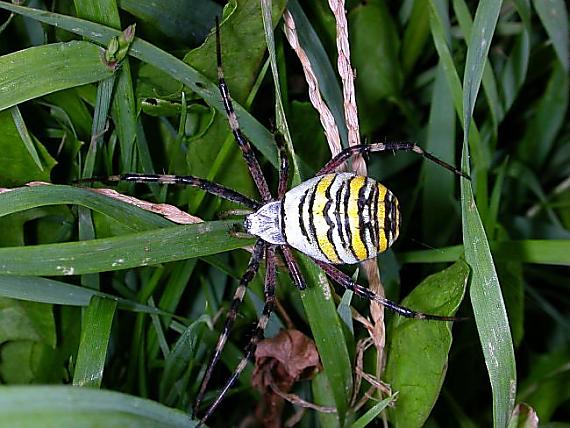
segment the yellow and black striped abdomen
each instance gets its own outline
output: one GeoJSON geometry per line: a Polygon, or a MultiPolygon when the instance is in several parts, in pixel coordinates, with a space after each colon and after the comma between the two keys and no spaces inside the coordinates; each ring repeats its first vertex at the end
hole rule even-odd
{"type": "Polygon", "coordinates": [[[318,260],[336,264],[352,264],[371,258],[384,251],[395,241],[399,232],[399,214],[398,201],[386,187],[370,178],[349,173],[336,173],[316,177],[306,181],[287,192],[283,201],[282,220],[282,229],[287,243],[302,252],[318,260]]]}

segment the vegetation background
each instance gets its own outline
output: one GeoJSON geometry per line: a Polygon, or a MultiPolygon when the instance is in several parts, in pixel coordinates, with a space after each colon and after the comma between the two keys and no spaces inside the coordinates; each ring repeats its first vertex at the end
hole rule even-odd
{"type": "MultiPolygon", "coordinates": [[[[244,131],[254,145],[273,189],[276,185],[275,96],[260,3],[253,0],[232,1],[227,7],[213,0],[28,1],[29,8],[0,2],[0,187],[17,189],[0,194],[0,381],[0,426],[192,426],[183,412],[191,406],[238,280],[247,265],[248,252],[240,248],[253,243],[227,234],[236,220],[218,220],[218,214],[232,206],[196,190],[120,184],[116,190],[149,201],[175,205],[207,222],[181,226],[146,210],[70,184],[79,178],[127,172],[194,174],[258,197],[231,134],[216,90],[215,46],[211,31],[216,16],[222,16],[222,45],[225,73],[244,131]],[[110,49],[110,39],[135,22],[135,39],[126,58],[127,41],[118,38],[119,50],[110,49]],[[22,187],[34,180],[58,185],[22,187]]],[[[368,174],[384,183],[401,199],[404,226],[397,245],[377,259],[388,296],[417,310],[452,314],[461,302],[470,265],[469,286],[458,313],[471,319],[452,326],[387,317],[386,369],[381,376],[398,396],[375,392],[363,408],[350,405],[357,374],[354,354],[367,331],[352,319],[347,292],[326,300],[316,269],[303,262],[310,289],[300,294],[281,271],[277,295],[283,310],[273,316],[265,335],[271,337],[289,323],[316,340],[324,370],[292,391],[301,398],[337,409],[334,415],[306,411],[300,426],[366,425],[394,400],[384,419],[396,426],[533,426],[570,427],[570,166],[568,8],[563,0],[464,1],[350,1],[346,4],[362,141],[413,141],[447,161],[471,168],[471,184],[410,154],[371,155],[368,174]]],[[[308,101],[306,83],[299,63],[283,35],[280,19],[287,4],[274,0],[275,52],[283,105],[299,170],[293,182],[311,177],[331,156],[318,118],[308,101]]],[[[345,143],[340,82],[336,76],[335,21],[325,1],[292,0],[287,3],[345,143]]],[[[262,273],[252,284],[206,398],[210,403],[237,363],[263,304],[262,273]]],[[[249,366],[212,420],[211,426],[231,426],[252,420],[260,394],[251,387],[249,366]]],[[[377,373],[374,348],[365,352],[364,372],[377,373]]],[[[366,316],[367,303],[353,299],[352,306],[366,316]]],[[[355,394],[360,399],[369,386],[365,382],[355,394]]],[[[287,406],[283,421],[295,412],[287,406]]]]}

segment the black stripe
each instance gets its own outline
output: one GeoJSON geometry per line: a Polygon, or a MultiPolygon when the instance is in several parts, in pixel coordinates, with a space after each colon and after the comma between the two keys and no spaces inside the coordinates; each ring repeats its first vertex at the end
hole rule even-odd
{"type": "Polygon", "coordinates": [[[348,210],[349,202],[351,194],[350,187],[351,187],[351,183],[357,176],[353,176],[347,181],[345,181],[346,191],[344,200],[345,210],[345,217],[344,215],[346,233],[349,244],[347,248],[348,248],[353,255],[354,258],[358,260],[360,258],[356,254],[354,249],[352,245],[352,233],[350,227],[350,219],[348,214],[348,210]]]}
{"type": "Polygon", "coordinates": [[[364,183],[359,191],[357,203],[358,208],[359,220],[359,235],[362,242],[364,246],[366,251],[366,255],[365,259],[368,259],[370,255],[369,249],[366,243],[366,225],[364,221],[364,210],[366,206],[366,202],[365,195],[367,186],[366,179],[364,183]]]}
{"type": "Polygon", "coordinates": [[[316,184],[311,187],[313,191],[309,198],[308,203],[308,225],[309,231],[312,236],[311,237],[313,243],[317,243],[318,248],[317,234],[316,229],[314,222],[314,205],[316,197],[317,192],[317,188],[321,180],[319,180],[316,184]]]}
{"type": "MultiPolygon", "coordinates": [[[[368,222],[366,223],[366,227],[370,239],[370,243],[374,246],[376,235],[375,237],[374,221],[371,214],[373,210],[372,206],[374,198],[374,191],[376,188],[376,184],[371,180],[367,180],[367,186],[369,191],[368,196],[366,203],[366,208],[368,216],[368,222]]],[[[376,249],[374,248],[369,248],[369,252],[373,251],[376,249]]]]}
{"type": "Polygon", "coordinates": [[[374,183],[373,189],[372,208],[372,227],[374,231],[374,240],[372,241],[376,246],[377,250],[379,245],[380,234],[378,220],[378,210],[379,194],[378,183],[374,183]]]}
{"type": "Polygon", "coordinates": [[[327,214],[330,209],[331,205],[333,204],[333,200],[331,196],[331,190],[337,177],[339,177],[335,174],[329,186],[325,192],[325,196],[327,200],[324,208],[323,215],[325,216],[325,220],[328,226],[327,233],[326,232],[327,238],[330,242],[333,248],[336,259],[340,260],[338,252],[333,239],[333,232],[335,227],[335,223],[331,217],[327,214]]]}
{"type": "Polygon", "coordinates": [[[392,195],[387,189],[385,200],[385,212],[384,227],[384,231],[386,235],[387,245],[390,240],[390,236],[392,229],[392,222],[390,219],[392,215],[393,204],[392,195]]]}
{"type": "Polygon", "coordinates": [[[284,207],[285,203],[285,199],[283,199],[279,202],[281,203],[280,208],[280,218],[281,216],[280,227],[281,231],[284,241],[287,242],[286,232],[285,227],[285,223],[286,221],[285,216],[286,216],[284,207]]]}
{"type": "MultiPolygon", "coordinates": [[[[346,240],[343,221],[342,221],[340,213],[340,208],[342,203],[341,199],[343,194],[343,190],[346,190],[345,182],[341,182],[337,190],[336,195],[336,204],[335,217],[337,225],[337,228],[339,232],[339,236],[341,243],[345,249],[349,248],[349,244],[346,240]]],[[[345,211],[344,220],[347,216],[346,214],[346,209],[345,211]]],[[[336,174],[335,178],[339,176],[336,174]]]]}
{"type": "Polygon", "coordinates": [[[300,200],[298,207],[298,214],[300,229],[302,234],[307,241],[309,241],[309,237],[306,229],[304,224],[303,217],[302,212],[303,214],[303,207],[305,203],[308,193],[310,190],[309,188],[303,195],[300,200]]]}
{"type": "Polygon", "coordinates": [[[390,238],[391,240],[395,237],[397,224],[398,223],[397,218],[398,213],[397,212],[397,208],[395,200],[395,197],[392,197],[392,213],[391,230],[390,228],[391,234],[390,238]]]}

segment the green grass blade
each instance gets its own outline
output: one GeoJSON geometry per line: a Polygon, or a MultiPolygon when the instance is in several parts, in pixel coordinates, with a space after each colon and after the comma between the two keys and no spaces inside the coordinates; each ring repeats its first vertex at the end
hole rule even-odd
{"type": "Polygon", "coordinates": [[[351,428],[364,428],[376,418],[384,409],[393,404],[397,402],[398,393],[395,393],[390,396],[382,400],[377,403],[372,407],[363,415],[353,423],[352,422],[351,428]]]}
{"type": "MultiPolygon", "coordinates": [[[[515,260],[525,263],[544,264],[563,266],[570,266],[570,240],[564,240],[531,240],[509,241],[491,241],[490,245],[494,259],[515,260]]],[[[463,255],[463,246],[458,245],[436,249],[402,252],[398,254],[398,260],[403,263],[430,263],[453,262],[463,255]]]]}
{"type": "MultiPolygon", "coordinates": [[[[470,289],[470,296],[482,348],[493,393],[493,418],[495,427],[505,427],[513,410],[516,393],[516,367],[511,332],[499,281],[485,232],[475,203],[471,185],[467,180],[461,179],[463,230],[463,237],[465,249],[465,258],[473,270],[470,289]]],[[[463,168],[469,168],[465,160],[467,156],[467,147],[465,143],[463,168]]]]}
{"type": "MultiPolygon", "coordinates": [[[[326,277],[315,265],[304,256],[300,256],[296,258],[302,267],[304,276],[308,284],[307,289],[301,293],[301,297],[308,321],[310,325],[332,393],[334,397],[341,426],[348,407],[348,403],[352,393],[352,369],[340,318],[337,313],[331,289],[326,277]]],[[[326,405],[331,403],[320,403],[326,405]]]]}
{"type": "Polygon", "coordinates": [[[35,302],[63,305],[78,306],[87,306],[94,296],[115,300],[121,308],[137,312],[158,314],[171,316],[171,314],[158,309],[125,299],[120,298],[92,289],[49,279],[38,277],[31,277],[0,274],[0,296],[35,302]]]}
{"type": "Polygon", "coordinates": [[[476,100],[479,91],[488,54],[498,18],[502,2],[495,0],[483,0],[478,5],[469,42],[463,82],[463,118],[464,130],[469,131],[476,100]]]}
{"type": "MultiPolygon", "coordinates": [[[[9,54],[0,57],[0,68],[2,72],[0,76],[0,111],[26,101],[54,92],[98,81],[109,77],[112,73],[104,64],[101,58],[101,48],[89,42],[79,41],[74,41],[66,43],[58,43],[33,47],[9,54]]],[[[0,7],[5,6],[1,2],[0,7]]]]}
{"type": "Polygon", "coordinates": [[[99,388],[101,385],[103,374],[111,332],[112,323],[117,305],[117,301],[94,296],[86,310],[83,318],[81,339],[78,352],[73,379],[73,385],[78,386],[99,388]]]}
{"type": "Polygon", "coordinates": [[[9,427],[30,428],[39,426],[46,427],[65,427],[84,428],[97,426],[143,428],[157,427],[186,428],[193,427],[197,424],[186,414],[178,410],[172,409],[152,401],[116,392],[66,386],[3,386],[0,390],[0,412],[2,416],[0,427],[9,427]]]}
{"type": "Polygon", "coordinates": [[[569,43],[568,12],[567,8],[568,4],[561,0],[534,0],[533,4],[544,27],[549,36],[557,56],[567,74],[570,68],[569,61],[569,43]]]}
{"type": "Polygon", "coordinates": [[[75,204],[85,207],[106,215],[121,222],[133,231],[140,231],[160,227],[173,226],[171,222],[157,215],[141,209],[135,206],[100,194],[87,189],[69,186],[48,185],[44,186],[36,186],[14,189],[0,194],[0,217],[38,207],[54,205],[75,204]]]}
{"type": "MultiPolygon", "coordinates": [[[[498,278],[483,225],[474,198],[471,183],[462,179],[461,184],[463,228],[463,238],[466,258],[473,270],[470,292],[471,300],[493,394],[493,419],[495,427],[506,427],[513,409],[516,392],[516,367],[511,332],[498,278]]],[[[499,14],[501,2],[488,0],[480,3],[476,12],[470,41],[468,46],[463,89],[463,110],[464,136],[463,167],[465,171],[470,171],[467,162],[469,154],[468,133],[487,57],[499,14]]],[[[487,201],[479,200],[481,206],[487,207],[487,201]]]]}
{"type": "Polygon", "coordinates": [[[235,238],[229,234],[235,222],[231,221],[216,221],[183,226],[159,229],[136,233],[118,237],[77,242],[19,247],[0,248],[0,273],[16,275],[79,275],[90,273],[119,270],[203,256],[236,249],[252,243],[252,239],[235,238]]]}
{"type": "Polygon", "coordinates": [[[10,109],[14,123],[17,129],[21,139],[34,162],[37,167],[41,172],[44,168],[38,154],[31,136],[27,128],[24,120],[18,107],[16,105],[10,109]]]}

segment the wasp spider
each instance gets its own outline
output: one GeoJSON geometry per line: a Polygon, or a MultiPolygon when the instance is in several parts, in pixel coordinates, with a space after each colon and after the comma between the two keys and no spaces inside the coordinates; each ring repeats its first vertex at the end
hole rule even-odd
{"type": "Polygon", "coordinates": [[[195,176],[127,174],[87,179],[82,181],[94,181],[174,184],[191,186],[249,208],[253,212],[246,216],[243,226],[246,232],[257,237],[246,271],[241,278],[216,346],[205,373],[194,407],[195,414],[199,408],[214,367],[219,360],[249,283],[257,272],[263,258],[267,264],[264,289],[265,299],[263,311],[241,361],[217,397],[202,416],[202,423],[213,413],[246,366],[263,334],[274,305],[276,278],[275,252],[280,252],[296,287],[303,291],[306,285],[291,249],[295,249],[310,257],[334,281],[362,298],[381,304],[402,316],[422,320],[454,321],[458,318],[426,314],[409,309],[378,295],[358,284],[349,276],[333,266],[337,264],[354,264],[373,257],[389,248],[398,237],[400,222],[399,202],[392,192],[372,178],[348,173],[336,173],[336,169],[345,163],[352,155],[386,151],[412,151],[463,177],[468,178],[464,173],[411,143],[381,143],[352,146],[342,151],[325,165],[314,177],[287,191],[288,161],[283,144],[277,139],[280,164],[277,197],[273,197],[249,142],[242,133],[223,74],[219,28],[216,21],[216,40],[219,89],[231,129],[262,200],[257,201],[229,188],[195,176]]]}

